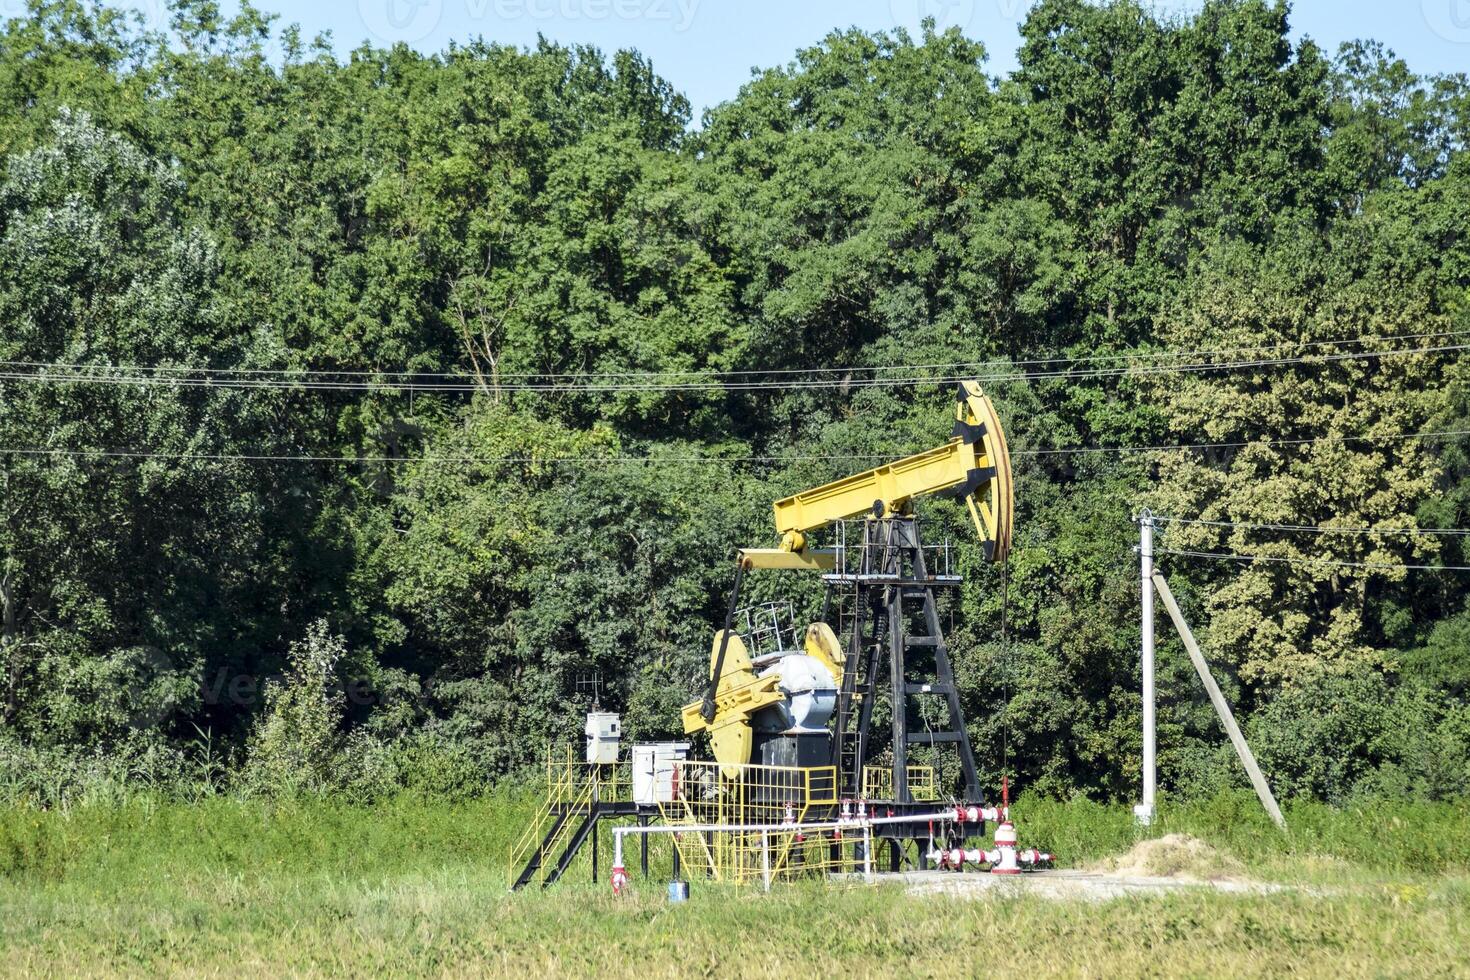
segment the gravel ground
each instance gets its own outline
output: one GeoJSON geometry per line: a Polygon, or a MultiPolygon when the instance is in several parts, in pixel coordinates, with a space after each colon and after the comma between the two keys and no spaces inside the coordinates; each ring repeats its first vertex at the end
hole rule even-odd
{"type": "Polygon", "coordinates": [[[982,897],[1005,897],[1027,895],[1060,900],[1083,900],[1100,901],[1133,896],[1158,895],[1196,889],[1245,894],[1263,894],[1287,890],[1287,886],[1240,880],[1221,880],[1211,881],[1180,877],[1154,877],[1083,871],[1053,870],[1014,875],[994,875],[984,872],[963,872],[927,871],[877,875],[878,882],[903,882],[913,894],[937,894],[982,897]]]}

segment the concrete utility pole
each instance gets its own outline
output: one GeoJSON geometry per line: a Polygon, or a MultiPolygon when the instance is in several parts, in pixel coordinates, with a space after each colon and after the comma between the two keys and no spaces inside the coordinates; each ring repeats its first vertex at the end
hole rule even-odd
{"type": "Polygon", "coordinates": [[[1142,802],[1133,809],[1138,822],[1146,826],[1150,824],[1154,814],[1156,790],[1156,761],[1155,668],[1153,584],[1153,543],[1154,517],[1146,507],[1139,515],[1140,533],[1142,633],[1142,802]]]}
{"type": "Polygon", "coordinates": [[[1188,625],[1163,576],[1155,572],[1152,583],[1157,589],[1189,654],[1194,666],[1263,806],[1275,824],[1284,831],[1286,824],[1278,805],[1218,686],[1215,681],[1188,625]]]}

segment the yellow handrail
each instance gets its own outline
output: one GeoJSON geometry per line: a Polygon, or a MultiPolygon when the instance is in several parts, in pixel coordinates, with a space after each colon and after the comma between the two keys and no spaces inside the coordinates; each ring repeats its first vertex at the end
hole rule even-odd
{"type": "MultiPolygon", "coordinates": [[[[936,774],[933,767],[912,765],[907,767],[909,791],[913,800],[921,802],[933,801],[940,799],[936,774]]],[[[865,799],[882,800],[892,800],[894,792],[891,768],[880,766],[865,766],[863,770],[863,795],[865,799]]]]}
{"type": "Polygon", "coordinates": [[[541,861],[537,869],[537,879],[545,884],[551,869],[551,860],[561,849],[574,831],[575,824],[590,811],[596,794],[596,782],[588,781],[566,811],[565,816],[553,837],[547,843],[543,851],[541,861]]]}

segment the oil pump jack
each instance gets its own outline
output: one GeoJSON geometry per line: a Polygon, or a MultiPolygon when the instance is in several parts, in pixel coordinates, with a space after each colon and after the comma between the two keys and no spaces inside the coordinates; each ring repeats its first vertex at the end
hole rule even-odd
{"type": "Polygon", "coordinates": [[[708,731],[714,757],[732,779],[744,765],[834,768],[842,795],[857,799],[870,796],[864,783],[865,764],[883,749],[873,711],[886,680],[890,718],[891,779],[884,779],[885,798],[900,807],[913,803],[909,749],[918,746],[954,748],[965,802],[979,804],[981,792],[972,748],[961,711],[952,660],[943,632],[936,591],[959,585],[947,549],[924,545],[914,503],[928,495],[963,499],[988,562],[1004,562],[1010,549],[1014,515],[1012,471],[1004,432],[991,401],[975,381],[959,385],[952,438],[943,445],[776,501],[773,508],[779,547],[740,550],[726,620],[712,642],[709,679],[701,698],[681,711],[685,733],[708,731]],[[800,649],[752,650],[736,628],[744,575],[756,569],[806,570],[820,573],[826,586],[823,614],[807,628],[800,649]],[[809,535],[833,528],[833,546],[813,548],[809,535]],[[938,730],[920,718],[945,717],[938,730]],[[944,705],[924,711],[925,699],[944,705]]]}
{"type": "Polygon", "coordinates": [[[730,882],[813,873],[871,869],[874,849],[885,842],[895,871],[916,842],[915,867],[990,863],[992,873],[1013,874],[1051,859],[1040,851],[1019,851],[1007,808],[984,805],[936,595],[960,584],[947,547],[922,542],[916,501],[935,495],[963,499],[988,562],[1005,562],[1013,537],[1013,481],[1006,439],[993,405],[976,382],[966,380],[958,388],[952,438],[938,447],[778,500],[772,508],[780,545],[739,550],[726,619],[711,644],[709,677],[700,698],[681,709],[685,733],[707,732],[715,761],[689,759],[685,741],[635,745],[627,764],[620,757],[617,714],[594,710],[587,718],[586,764],[547,757],[547,802],[523,831],[511,854],[514,888],[556,882],[590,841],[593,879],[598,875],[597,828],[602,821],[637,821],[614,829],[613,890],[628,886],[621,841],[638,834],[643,875],[649,874],[648,840],[657,833],[671,841],[675,886],[684,866],[730,882]],[[767,569],[815,572],[825,583],[823,610],[797,641],[793,629],[740,612],[745,575],[767,569]],[[932,762],[952,749],[954,786],[939,787],[932,762]],[[967,848],[988,821],[996,823],[994,848],[967,848]],[[916,749],[925,765],[911,765],[910,749],[916,749]],[[812,543],[818,533],[830,539],[822,548],[812,543]]]}

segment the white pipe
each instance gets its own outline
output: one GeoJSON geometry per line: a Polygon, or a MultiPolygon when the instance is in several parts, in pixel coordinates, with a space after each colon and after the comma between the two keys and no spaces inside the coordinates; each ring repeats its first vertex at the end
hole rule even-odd
{"type": "Polygon", "coordinates": [[[873,879],[872,862],[872,828],[869,826],[864,828],[864,879],[866,883],[871,883],[873,879]]]}
{"type": "Polygon", "coordinates": [[[764,841],[769,833],[792,833],[828,830],[862,829],[866,832],[874,826],[940,821],[953,822],[955,812],[951,811],[929,814],[882,817],[858,817],[843,821],[793,824],[760,824],[740,825],[718,824],[670,825],[653,825],[618,827],[613,829],[614,851],[613,868],[623,868],[622,851],[624,835],[633,834],[728,832],[761,833],[764,841]]]}
{"type": "Polygon", "coordinates": [[[1053,860],[1053,855],[1030,848],[1023,850],[1012,847],[1004,847],[967,849],[931,847],[925,856],[937,865],[947,863],[953,868],[965,863],[977,864],[981,863],[1002,864],[1007,862],[1009,851],[1010,859],[1019,864],[1029,866],[1042,864],[1053,860]]]}
{"type": "Polygon", "coordinates": [[[907,823],[954,822],[954,810],[937,813],[881,817],[857,817],[844,821],[832,821],[805,823],[750,824],[693,824],[630,826],[613,828],[614,836],[638,834],[718,832],[769,833],[857,829],[869,826],[893,825],[907,823]]]}

